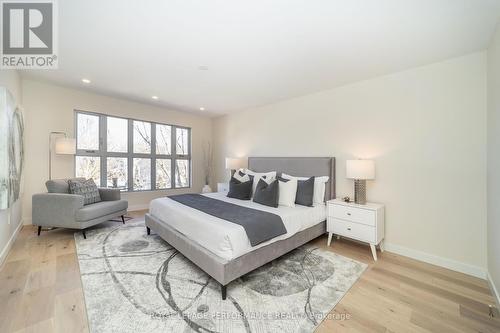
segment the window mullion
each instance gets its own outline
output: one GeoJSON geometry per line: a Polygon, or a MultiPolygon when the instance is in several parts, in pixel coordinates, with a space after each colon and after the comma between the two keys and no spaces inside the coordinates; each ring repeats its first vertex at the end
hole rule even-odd
{"type": "Polygon", "coordinates": [[[191,129],[187,129],[188,137],[187,136],[188,144],[188,157],[187,155],[188,163],[188,173],[189,171],[188,180],[188,187],[191,187],[192,183],[192,170],[191,147],[191,129]]]}
{"type": "Polygon", "coordinates": [[[128,187],[128,191],[133,191],[133,120],[129,119],[128,120],[128,146],[127,161],[128,187]]]}
{"type": "Polygon", "coordinates": [[[155,123],[151,123],[151,190],[156,190],[156,125],[155,123]]]}
{"type": "Polygon", "coordinates": [[[172,125],[171,130],[171,173],[172,171],[171,180],[171,188],[174,189],[176,188],[176,180],[175,182],[176,174],[176,131],[177,127],[172,125]]]}
{"type": "Polygon", "coordinates": [[[106,117],[101,115],[99,118],[99,151],[101,171],[100,181],[101,183],[101,187],[107,187],[107,161],[106,157],[107,143],[107,121],[106,117]]]}

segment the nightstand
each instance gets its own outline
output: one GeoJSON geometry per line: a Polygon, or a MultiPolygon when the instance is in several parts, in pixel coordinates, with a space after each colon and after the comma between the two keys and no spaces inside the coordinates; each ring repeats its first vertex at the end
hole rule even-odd
{"type": "Polygon", "coordinates": [[[384,206],[380,204],[368,203],[365,205],[356,204],[351,202],[347,203],[341,200],[336,199],[327,201],[327,220],[328,246],[330,246],[333,234],[337,235],[337,240],[341,236],[368,243],[370,246],[373,257],[376,262],[377,259],[376,246],[380,244],[380,249],[383,253],[383,242],[385,229],[384,214],[384,206]]]}
{"type": "Polygon", "coordinates": [[[229,190],[229,183],[218,183],[217,186],[217,192],[228,192],[229,190]]]}

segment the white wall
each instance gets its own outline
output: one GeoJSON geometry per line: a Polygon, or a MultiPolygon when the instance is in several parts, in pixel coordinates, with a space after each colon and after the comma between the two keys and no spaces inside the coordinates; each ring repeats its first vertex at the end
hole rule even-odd
{"type": "MultiPolygon", "coordinates": [[[[21,204],[22,200],[17,200],[14,205],[7,210],[0,210],[0,266],[1,266],[16,235],[21,225],[21,204]]],[[[18,104],[22,105],[21,81],[18,72],[13,70],[0,70],[0,86],[6,87],[12,94],[18,104]]]]}
{"type": "MultiPolygon", "coordinates": [[[[169,194],[200,191],[204,184],[203,167],[203,143],[211,139],[211,119],[143,104],[135,103],[79,90],[62,87],[29,79],[23,79],[23,100],[26,118],[26,175],[23,214],[23,218],[27,223],[31,223],[31,198],[33,194],[46,191],[44,183],[48,178],[48,135],[50,131],[63,131],[74,137],[74,110],[76,109],[147,120],[192,127],[192,147],[193,185],[191,189],[132,193],[122,195],[129,200],[130,209],[147,207],[152,199],[169,194]]],[[[54,178],[74,177],[74,160],[73,156],[53,155],[52,173],[54,178]]]]}
{"type": "Polygon", "coordinates": [[[345,179],[345,160],[353,158],[373,158],[376,162],[376,180],[369,183],[367,196],[369,200],[386,204],[386,241],[392,250],[479,276],[485,276],[486,258],[486,54],[482,52],[345,86],[222,117],[215,120],[213,128],[217,177],[219,181],[228,177],[223,165],[224,156],[337,156],[337,196],[353,195],[352,181],[345,179]]]}
{"type": "Polygon", "coordinates": [[[490,47],[488,51],[488,193],[488,223],[487,227],[488,237],[488,270],[497,292],[497,299],[499,298],[498,293],[500,290],[500,25],[499,25],[494,36],[490,47]]]}

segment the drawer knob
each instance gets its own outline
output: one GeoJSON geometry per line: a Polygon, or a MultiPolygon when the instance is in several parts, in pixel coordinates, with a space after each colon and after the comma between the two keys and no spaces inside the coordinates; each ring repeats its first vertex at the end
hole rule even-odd
{"type": "Polygon", "coordinates": [[[348,231],[351,231],[351,228],[347,228],[348,231]]]}
{"type": "Polygon", "coordinates": [[[348,216],[351,216],[351,213],[347,213],[348,216]]]}

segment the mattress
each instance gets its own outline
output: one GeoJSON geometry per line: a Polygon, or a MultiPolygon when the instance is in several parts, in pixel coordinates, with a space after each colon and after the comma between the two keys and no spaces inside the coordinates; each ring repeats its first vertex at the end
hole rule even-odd
{"type": "Polygon", "coordinates": [[[203,194],[209,197],[242,206],[269,212],[280,216],[285,226],[287,233],[252,247],[243,227],[238,225],[202,212],[165,197],[153,200],[150,204],[150,214],[162,222],[170,226],[223,259],[231,260],[258,248],[279,240],[288,238],[299,232],[326,220],[326,205],[319,205],[315,207],[308,207],[297,205],[293,207],[280,206],[277,208],[269,207],[250,201],[229,198],[222,192],[203,194]]]}

